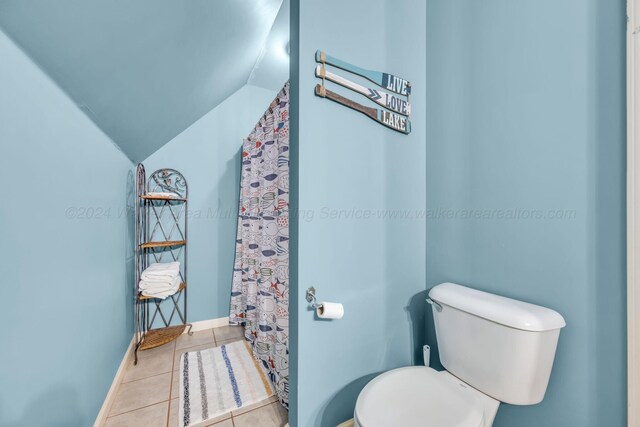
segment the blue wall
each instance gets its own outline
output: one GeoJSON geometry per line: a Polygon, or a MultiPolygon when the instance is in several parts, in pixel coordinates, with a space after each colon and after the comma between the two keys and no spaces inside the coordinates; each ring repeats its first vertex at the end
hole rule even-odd
{"type": "Polygon", "coordinates": [[[299,44],[292,42],[292,132],[299,140],[292,145],[294,205],[301,210],[293,233],[298,250],[292,266],[292,318],[299,318],[292,331],[292,425],[329,426],[348,418],[358,392],[373,374],[396,366],[421,362],[414,350],[424,341],[436,345],[430,312],[424,312],[423,292],[446,279],[555,308],[565,315],[568,325],[561,335],[556,362],[546,398],[541,404],[527,407],[501,406],[495,426],[624,426],[626,421],[625,320],[625,170],[624,1],[605,2],[569,0],[528,2],[428,0],[425,12],[418,2],[325,4],[303,1],[292,4],[292,34],[299,33],[299,44]],[[408,138],[386,133],[359,115],[313,96],[312,53],[317,47],[361,65],[405,75],[414,82],[414,133],[408,138]],[[324,207],[350,209],[368,206],[383,207],[426,206],[426,256],[422,258],[425,233],[412,221],[322,220],[317,212],[324,207]],[[315,285],[321,298],[345,303],[346,317],[340,322],[316,322],[303,301],[304,289],[315,285]],[[364,10],[377,27],[352,19],[364,10]],[[419,108],[426,84],[426,111],[419,108]],[[421,68],[422,52],[426,52],[426,70],[421,68]],[[405,314],[398,302],[404,298],[408,308],[405,314]],[[403,32],[392,31],[396,23],[403,32]]]}
{"type": "MultiPolygon", "coordinates": [[[[425,219],[417,217],[425,208],[426,185],[425,170],[425,5],[423,1],[304,1],[292,1],[292,40],[300,39],[292,44],[292,125],[294,209],[300,209],[294,230],[296,253],[292,260],[292,286],[290,311],[297,324],[292,330],[292,399],[290,421],[291,426],[332,426],[351,418],[357,394],[372,376],[382,371],[420,361],[413,350],[424,340],[425,240],[425,219]],[[314,87],[319,81],[314,76],[316,49],[322,49],[335,56],[367,68],[394,73],[413,82],[412,109],[413,131],[408,137],[390,130],[359,113],[314,95],[314,87]],[[304,290],[315,285],[320,300],[343,302],[345,309],[344,319],[332,322],[318,321],[303,302],[304,290]],[[414,215],[405,220],[393,216],[405,214],[414,215]]],[[[369,102],[361,96],[327,83],[330,88],[364,104],[369,102]]],[[[370,87],[374,84],[342,71],[335,72],[370,87]]]]}
{"type": "MultiPolygon", "coordinates": [[[[427,11],[427,210],[427,287],[446,281],[452,281],[555,308],[566,317],[567,326],[561,334],[555,366],[545,400],[540,405],[525,407],[501,406],[494,426],[626,426],[625,315],[625,92],[624,79],[625,1],[540,0],[528,2],[456,0],[429,0],[427,11]]],[[[429,342],[435,344],[433,330],[429,331],[429,342]]]]}
{"type": "Polygon", "coordinates": [[[126,205],[133,203],[132,163],[73,103],[69,98],[0,31],[0,80],[2,87],[0,94],[0,178],[4,184],[0,222],[2,229],[0,244],[2,299],[0,340],[3,344],[0,353],[0,426],[87,426],[93,423],[133,333],[132,240],[134,233],[126,205]]]}
{"type": "Polygon", "coordinates": [[[170,167],[178,170],[187,178],[190,194],[189,206],[188,299],[188,321],[197,321],[228,316],[235,246],[240,174],[240,155],[243,138],[249,134],[278,92],[254,86],[246,85],[239,90],[143,162],[148,175],[159,168],[170,167]]]}

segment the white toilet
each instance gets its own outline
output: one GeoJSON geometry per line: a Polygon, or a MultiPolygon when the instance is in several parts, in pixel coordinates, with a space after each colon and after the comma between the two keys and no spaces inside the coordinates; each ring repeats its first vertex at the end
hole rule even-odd
{"type": "Polygon", "coordinates": [[[550,309],[450,283],[443,283],[431,289],[428,300],[432,305],[441,364],[447,369],[439,372],[424,365],[394,369],[378,376],[368,383],[358,397],[354,414],[354,424],[358,427],[424,426],[429,427],[492,427],[500,402],[518,405],[532,405],[542,401],[548,384],[560,331],[566,324],[562,316],[550,309]]]}

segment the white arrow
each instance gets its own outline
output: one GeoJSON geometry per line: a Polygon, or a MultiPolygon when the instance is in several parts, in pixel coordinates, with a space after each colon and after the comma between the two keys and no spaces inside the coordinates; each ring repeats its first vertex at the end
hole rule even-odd
{"type": "Polygon", "coordinates": [[[325,78],[328,80],[355,91],[367,97],[379,105],[406,116],[409,116],[411,108],[410,103],[406,100],[383,91],[368,88],[339,76],[328,71],[322,66],[318,65],[315,70],[316,76],[321,78],[325,78]]]}

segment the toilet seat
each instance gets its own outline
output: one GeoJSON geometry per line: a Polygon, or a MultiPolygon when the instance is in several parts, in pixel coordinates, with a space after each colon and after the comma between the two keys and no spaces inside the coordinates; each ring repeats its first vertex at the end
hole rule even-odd
{"type": "Polygon", "coordinates": [[[354,413],[355,426],[360,427],[420,426],[431,427],[483,427],[492,423],[499,403],[464,383],[446,371],[439,372],[429,367],[418,366],[401,368],[389,371],[380,375],[368,383],[359,395],[354,413]]]}

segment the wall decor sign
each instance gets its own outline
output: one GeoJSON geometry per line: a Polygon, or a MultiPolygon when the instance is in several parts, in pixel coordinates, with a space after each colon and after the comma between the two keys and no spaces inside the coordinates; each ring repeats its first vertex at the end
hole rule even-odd
{"type": "Polygon", "coordinates": [[[411,91],[411,83],[397,76],[386,73],[364,69],[351,64],[331,56],[320,50],[316,50],[316,62],[325,63],[355,74],[359,75],[388,90],[403,95],[408,96],[411,91]]]}
{"type": "Polygon", "coordinates": [[[391,110],[406,116],[410,115],[410,103],[406,100],[383,91],[372,89],[346,79],[330,72],[325,69],[324,66],[320,65],[316,67],[316,77],[325,78],[328,80],[353,90],[367,97],[376,103],[391,110]]]}
{"type": "Polygon", "coordinates": [[[411,124],[409,118],[411,111],[409,96],[411,92],[411,83],[403,78],[387,73],[369,70],[354,65],[331,56],[318,49],[315,55],[316,62],[322,63],[314,69],[316,77],[321,78],[322,83],[315,86],[315,94],[320,97],[326,98],[360,112],[393,130],[406,134],[411,133],[411,124]],[[385,108],[379,109],[363,105],[327,89],[325,85],[327,80],[365,96],[371,101],[385,108]],[[396,94],[387,93],[386,91],[369,88],[327,70],[325,65],[330,65],[364,78],[387,90],[396,94]]]}
{"type": "Polygon", "coordinates": [[[338,103],[360,112],[366,115],[376,121],[392,129],[405,134],[409,134],[411,130],[411,125],[410,120],[406,117],[396,113],[365,106],[344,97],[325,88],[318,83],[315,88],[315,94],[321,97],[330,99],[338,103]]]}

